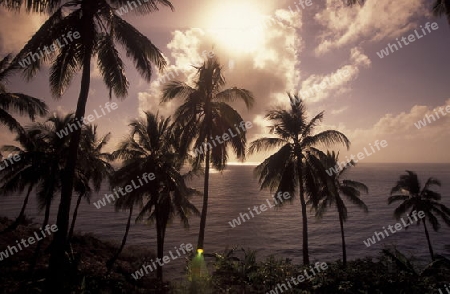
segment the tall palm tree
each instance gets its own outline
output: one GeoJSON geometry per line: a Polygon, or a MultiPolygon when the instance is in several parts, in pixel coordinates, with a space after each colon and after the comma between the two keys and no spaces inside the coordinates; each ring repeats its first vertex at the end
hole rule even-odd
{"type": "MultiPolygon", "coordinates": [[[[129,229],[133,206],[137,204],[143,205],[137,220],[142,220],[146,215],[148,221],[155,221],[157,236],[157,257],[162,259],[167,223],[177,215],[186,227],[189,225],[188,218],[189,213],[199,214],[198,209],[189,201],[189,197],[199,192],[186,186],[185,178],[180,172],[185,159],[178,153],[180,141],[176,136],[170,123],[170,118],[165,119],[149,112],[145,112],[145,119],[133,120],[130,125],[132,129],[129,137],[121,143],[119,149],[113,153],[118,158],[124,160],[123,165],[115,174],[112,181],[115,188],[122,187],[141,177],[146,173],[153,173],[156,178],[141,186],[117,201],[115,205],[116,209],[129,209],[129,215],[125,235],[118,253],[120,252],[126,241],[126,235],[129,229]]],[[[157,272],[157,277],[161,282],[163,276],[162,267],[158,265],[157,272]]]]}
{"type": "Polygon", "coordinates": [[[238,159],[243,160],[245,156],[246,140],[246,129],[236,136],[225,142],[214,147],[207,148],[208,141],[235,129],[243,120],[240,114],[226,103],[241,99],[249,109],[254,103],[253,94],[248,90],[234,87],[226,89],[222,89],[226,83],[221,71],[221,66],[216,58],[210,58],[198,69],[197,78],[194,87],[179,81],[172,81],[164,86],[162,103],[175,98],[183,99],[183,102],[175,112],[175,123],[181,127],[179,136],[181,143],[179,151],[186,155],[190,146],[196,149],[196,156],[193,161],[194,169],[199,168],[204,161],[204,181],[203,202],[197,248],[204,249],[204,242],[209,192],[209,175],[210,165],[217,170],[224,170],[228,157],[227,147],[231,146],[238,159]]]}
{"type": "Polygon", "coordinates": [[[431,258],[434,262],[434,255],[432,246],[426,223],[426,220],[430,222],[434,231],[438,231],[440,227],[438,217],[440,217],[446,224],[450,226],[450,209],[443,204],[439,203],[442,197],[440,193],[432,190],[433,186],[441,186],[441,182],[437,179],[432,177],[428,178],[422,189],[416,172],[406,170],[407,174],[401,175],[395,186],[391,190],[391,195],[388,199],[388,205],[398,201],[402,202],[394,211],[394,215],[397,220],[408,211],[410,213],[415,210],[418,212],[423,211],[425,215],[424,219],[418,218],[417,224],[419,225],[422,221],[431,258]]]}
{"type": "Polygon", "coordinates": [[[304,181],[307,175],[304,174],[304,168],[305,152],[311,148],[319,144],[327,146],[337,143],[341,143],[349,148],[350,142],[344,134],[334,130],[327,130],[314,135],[313,134],[315,127],[322,121],[324,113],[323,111],[316,115],[309,121],[307,121],[306,109],[303,101],[296,96],[288,94],[290,102],[290,109],[286,110],[279,107],[268,111],[265,118],[273,123],[269,128],[269,133],[274,136],[257,139],[251,143],[249,151],[251,153],[262,151],[267,151],[274,148],[279,148],[278,151],[266,159],[259,165],[255,169],[255,173],[259,178],[260,185],[261,189],[269,188],[271,192],[287,192],[293,195],[290,199],[292,201],[298,186],[300,199],[303,227],[303,264],[309,264],[308,235],[306,203],[304,185],[304,181]]]}
{"type": "Polygon", "coordinates": [[[109,133],[101,137],[98,136],[96,125],[87,125],[83,127],[82,132],[81,143],[79,153],[79,159],[77,163],[77,174],[76,179],[80,179],[75,184],[75,191],[78,191],[78,198],[74,210],[71,224],[68,236],[68,241],[72,238],[80,204],[83,197],[89,202],[90,200],[91,191],[99,192],[102,183],[105,179],[109,179],[114,170],[109,161],[112,161],[112,155],[109,153],[101,151],[109,141],[111,137],[109,133]],[[93,188],[91,189],[91,184],[93,188]]]}
{"type": "Polygon", "coordinates": [[[339,172],[329,175],[325,172],[339,164],[338,158],[340,153],[330,152],[324,153],[318,150],[312,149],[307,157],[308,165],[313,167],[317,182],[319,193],[311,196],[310,201],[313,207],[316,211],[316,217],[322,218],[330,206],[335,205],[338,211],[341,234],[343,259],[343,266],[346,267],[347,263],[347,257],[344,230],[344,223],[348,217],[348,211],[342,196],[344,196],[352,203],[356,205],[367,213],[369,208],[366,205],[360,198],[361,192],[368,193],[368,187],[364,184],[360,182],[342,178],[350,167],[356,165],[352,160],[348,165],[339,170],[339,172]],[[319,160],[319,165],[310,162],[319,160]]]}
{"type": "Polygon", "coordinates": [[[36,116],[44,116],[48,111],[46,104],[42,101],[36,98],[20,93],[12,93],[7,91],[5,84],[6,79],[12,73],[11,64],[12,56],[7,54],[0,62],[0,123],[8,127],[12,131],[14,131],[20,134],[24,134],[24,130],[19,123],[9,112],[11,110],[19,113],[20,114],[26,114],[32,120],[34,120],[36,116]]]}
{"type": "MultiPolygon", "coordinates": [[[[121,44],[132,59],[138,71],[146,81],[150,81],[152,72],[152,62],[161,70],[167,63],[158,48],[145,36],[123,19],[115,14],[115,9],[129,4],[127,0],[81,0],[75,1],[49,0],[49,9],[53,13],[19,53],[15,60],[15,64],[28,57],[32,56],[64,36],[68,37],[69,33],[73,34],[73,41],[69,42],[63,47],[57,46],[57,50],[47,52],[39,58],[34,58],[30,65],[23,69],[24,75],[29,79],[34,76],[44,62],[52,61],[50,79],[50,86],[53,96],[60,98],[70,84],[74,75],[81,70],[81,85],[75,113],[75,119],[81,121],[84,115],[90,87],[91,59],[97,55],[97,64],[104,81],[110,92],[110,97],[113,91],[117,98],[126,97],[129,84],[124,72],[124,65],[115,46],[115,42],[121,44]]],[[[66,248],[74,177],[81,134],[81,129],[76,129],[71,135],[68,158],[64,171],[60,203],[58,211],[57,223],[58,229],[54,237],[53,248],[49,264],[49,278],[46,282],[48,287],[58,292],[63,288],[66,248]]],[[[167,0],[151,0],[143,2],[132,11],[138,14],[145,14],[158,10],[158,5],[164,5],[173,8],[172,4],[167,0]]]]}

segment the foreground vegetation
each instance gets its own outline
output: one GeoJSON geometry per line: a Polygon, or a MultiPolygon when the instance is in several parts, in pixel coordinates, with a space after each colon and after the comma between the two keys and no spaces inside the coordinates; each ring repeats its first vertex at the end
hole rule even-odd
{"type": "MultiPolygon", "coordinates": [[[[7,245],[31,234],[34,228],[18,224],[24,222],[24,212],[33,187],[38,190],[39,208],[46,209],[43,228],[49,220],[51,202],[59,200],[56,231],[51,247],[48,240],[38,243],[33,256],[32,250],[24,250],[0,263],[0,284],[4,293],[162,293],[166,292],[215,293],[262,293],[272,290],[279,283],[301,272],[302,268],[292,264],[289,260],[282,261],[271,258],[257,263],[255,252],[228,250],[222,254],[206,255],[211,259],[212,275],[193,287],[188,278],[185,285],[163,285],[162,267],[158,268],[157,279],[150,277],[137,281],[131,279],[130,272],[152,253],[138,250],[122,253],[130,226],[134,206],[143,206],[139,219],[156,220],[157,256],[162,257],[166,224],[176,214],[188,225],[188,212],[198,213],[187,197],[198,193],[186,187],[180,170],[184,163],[190,163],[195,174],[204,165],[204,190],[197,247],[203,250],[209,194],[209,166],[221,170],[225,169],[230,149],[240,161],[245,159],[247,138],[245,132],[195,158],[188,151],[209,144],[208,140],[220,136],[244,120],[238,112],[228,104],[240,99],[249,109],[256,100],[249,90],[234,87],[222,89],[226,84],[218,60],[212,58],[199,67],[194,86],[181,81],[165,84],[161,103],[178,97],[184,102],[173,114],[174,124],[169,126],[170,118],[158,120],[158,114],[146,113],[147,121],[133,121],[131,135],[113,155],[101,152],[110,135],[98,137],[95,126],[79,127],[64,139],[55,135],[69,123],[80,122],[85,114],[91,88],[91,61],[95,56],[100,74],[112,97],[126,98],[130,84],[125,74],[123,61],[116,46],[122,46],[139,74],[145,81],[150,82],[154,68],[163,70],[167,62],[158,48],[145,36],[113,11],[130,2],[126,0],[28,0],[0,1],[1,7],[44,13],[49,17],[15,57],[8,55],[0,60],[0,122],[16,134],[16,140],[21,146],[3,146],[1,151],[8,151],[21,156],[20,163],[1,173],[1,193],[28,191],[16,222],[2,221],[0,242],[7,245]],[[139,176],[143,171],[153,171],[159,179],[116,203],[116,209],[130,210],[122,245],[117,251],[113,245],[102,242],[90,236],[72,236],[81,199],[88,200],[92,191],[98,191],[103,180],[119,186],[139,176]],[[76,110],[68,116],[50,118],[32,128],[23,128],[10,112],[27,116],[32,120],[48,113],[48,107],[39,99],[23,94],[9,92],[4,84],[8,76],[21,72],[29,82],[45,65],[50,67],[49,84],[52,96],[61,99],[77,74],[82,76],[76,110]],[[55,51],[25,68],[19,68],[20,61],[66,33],[81,32],[81,39],[55,51]],[[119,158],[125,161],[120,170],[113,173],[110,161],[119,158]],[[79,195],[70,227],[72,194],[79,195]],[[43,256],[39,259],[40,247],[45,248],[43,256]]],[[[250,148],[255,152],[279,149],[255,169],[262,187],[274,192],[287,191],[294,196],[297,189],[301,205],[303,264],[309,265],[307,211],[307,205],[312,204],[319,218],[332,203],[338,209],[342,241],[343,263],[330,264],[330,269],[293,291],[300,293],[422,293],[437,290],[448,277],[448,262],[434,253],[425,221],[436,231],[440,228],[439,220],[450,226],[450,209],[439,203],[441,195],[428,187],[441,185],[437,179],[430,178],[421,191],[417,175],[411,171],[402,176],[392,191],[389,203],[404,201],[394,212],[397,218],[411,210],[423,210],[427,218],[422,221],[433,264],[424,271],[418,272],[400,253],[386,251],[375,261],[369,259],[347,262],[343,224],[347,217],[343,196],[367,211],[365,204],[359,199],[360,191],[367,192],[367,187],[362,183],[326,177],[325,170],[339,161],[333,152],[316,150],[314,146],[340,143],[349,148],[350,142],[344,134],[334,130],[328,130],[314,135],[314,130],[323,119],[323,111],[309,121],[303,101],[289,95],[291,107],[287,109],[271,109],[265,117],[272,122],[269,133],[278,136],[254,140],[250,148]]],[[[168,0],[150,0],[135,9],[136,14],[148,14],[162,7],[174,8],[168,0]]],[[[435,14],[449,16],[449,0],[437,0],[432,9],[435,14]]],[[[349,5],[365,1],[348,0],[349,5]]]]}
{"type": "MultiPolygon", "coordinates": [[[[116,245],[100,240],[89,234],[81,235],[74,234],[70,259],[72,261],[70,286],[71,293],[270,293],[278,284],[301,274],[307,267],[296,265],[289,259],[279,259],[271,256],[264,259],[258,258],[255,251],[242,249],[227,249],[223,252],[205,256],[211,275],[193,287],[188,272],[184,283],[168,283],[160,284],[154,273],[136,281],[131,277],[131,273],[143,260],[154,258],[155,254],[143,248],[130,246],[120,256],[113,270],[109,272],[104,263],[115,253],[116,245]]],[[[395,249],[384,250],[375,258],[367,258],[350,261],[345,269],[341,261],[328,263],[328,269],[318,274],[311,280],[304,281],[286,293],[435,293],[450,281],[450,260],[438,256],[434,262],[425,267],[412,264],[413,257],[407,258],[395,249]]],[[[29,280],[28,263],[34,251],[28,248],[0,262],[0,293],[43,293],[45,271],[48,261],[48,252],[43,257],[37,265],[33,278],[29,280]]],[[[37,228],[28,222],[20,224],[15,231],[0,235],[0,244],[12,244],[15,240],[31,235],[37,228]]],[[[0,229],[4,228],[13,221],[0,217],[0,229]]],[[[47,239],[42,247],[47,248],[49,244],[47,239]]]]}

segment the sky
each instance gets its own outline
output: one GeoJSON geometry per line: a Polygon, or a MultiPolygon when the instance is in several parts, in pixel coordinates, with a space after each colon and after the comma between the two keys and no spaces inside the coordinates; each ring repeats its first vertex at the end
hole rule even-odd
{"type": "MultiPolygon", "coordinates": [[[[163,7],[158,11],[146,16],[137,16],[130,12],[121,16],[145,35],[162,51],[168,62],[165,73],[155,71],[150,84],[141,78],[120,46],[119,51],[125,62],[127,76],[130,83],[129,96],[122,100],[111,99],[119,105],[116,109],[93,122],[99,126],[100,134],[112,132],[112,138],[106,149],[112,152],[128,133],[130,120],[142,116],[144,111],[157,112],[165,116],[170,116],[181,102],[177,100],[160,104],[162,78],[192,82],[195,78],[195,70],[192,65],[198,65],[209,56],[215,55],[222,63],[227,87],[246,88],[254,94],[256,104],[248,111],[242,103],[232,103],[245,120],[254,123],[247,136],[248,142],[267,135],[269,122],[263,118],[267,110],[276,107],[289,107],[288,93],[303,95],[310,119],[323,110],[325,114],[323,123],[317,127],[317,132],[333,129],[343,133],[351,140],[351,147],[348,151],[341,145],[329,146],[330,150],[340,151],[341,159],[369,150],[362,162],[450,163],[450,101],[448,75],[448,54],[450,47],[450,27],[446,19],[430,15],[431,0],[369,0],[362,6],[345,7],[340,0],[312,1],[192,0],[188,1],[172,0],[175,11],[163,7]],[[370,149],[378,141],[386,141],[385,147],[370,149]],[[389,54],[380,56],[389,44],[393,47],[389,54]],[[433,113],[435,121],[429,116],[430,124],[425,117],[433,113]],[[427,122],[418,128],[418,121],[427,122]]],[[[70,87],[60,100],[52,99],[49,88],[47,66],[32,80],[27,82],[19,75],[11,77],[7,86],[10,92],[20,92],[43,99],[51,110],[50,115],[74,112],[80,88],[80,75],[75,77],[70,87]]],[[[0,10],[0,58],[9,53],[17,53],[46,20],[46,16],[0,10]]],[[[109,92],[103,83],[93,58],[91,75],[92,79],[86,114],[97,112],[109,101],[109,92]]],[[[13,135],[5,127],[0,127],[0,145],[12,143],[13,135]]],[[[246,163],[259,163],[274,151],[247,156],[246,163]]],[[[25,118],[19,118],[25,125],[31,123],[25,118]]],[[[230,153],[230,162],[236,161],[230,153]]]]}

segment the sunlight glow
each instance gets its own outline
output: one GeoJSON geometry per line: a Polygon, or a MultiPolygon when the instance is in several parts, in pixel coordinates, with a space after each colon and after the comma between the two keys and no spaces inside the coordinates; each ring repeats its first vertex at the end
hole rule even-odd
{"type": "Polygon", "coordinates": [[[255,51],[263,45],[264,38],[263,17],[256,7],[250,5],[245,3],[231,5],[225,2],[221,6],[217,7],[216,12],[212,14],[209,20],[207,20],[207,31],[219,42],[234,52],[238,53],[243,52],[249,53],[255,51]]]}

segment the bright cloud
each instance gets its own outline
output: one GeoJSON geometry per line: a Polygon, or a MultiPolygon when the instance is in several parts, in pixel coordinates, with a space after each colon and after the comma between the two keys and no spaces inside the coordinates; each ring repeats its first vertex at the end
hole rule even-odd
{"type": "Polygon", "coordinates": [[[341,0],[327,0],[326,7],[315,15],[315,20],[324,28],[319,38],[320,42],[315,51],[316,55],[321,55],[334,49],[364,41],[379,41],[383,39],[395,39],[417,26],[414,18],[428,10],[424,6],[425,0],[401,0],[397,1],[385,0],[368,1],[361,7],[355,6],[351,8],[345,6],[341,0]]]}

